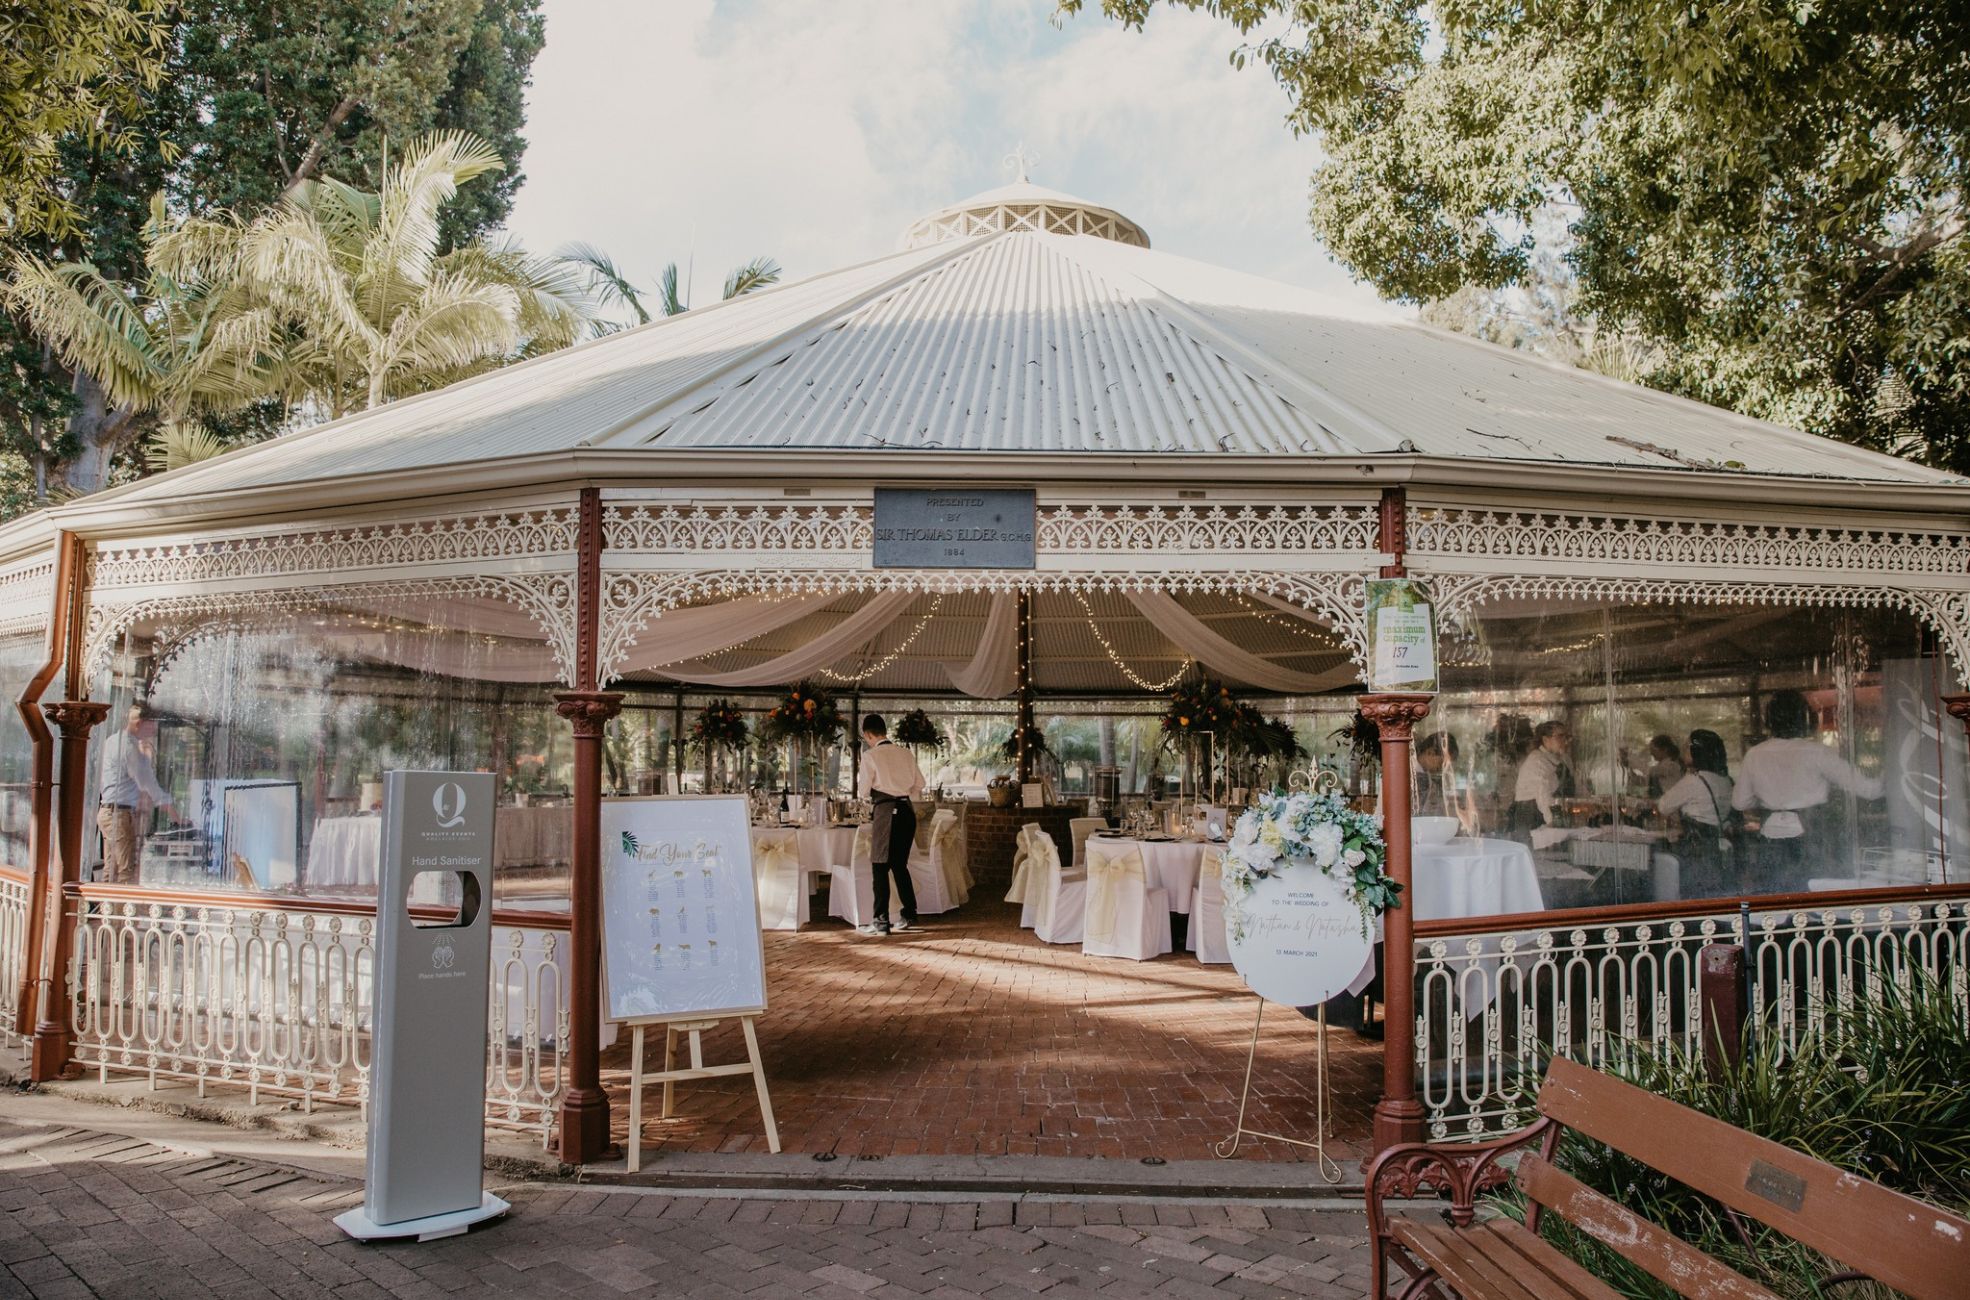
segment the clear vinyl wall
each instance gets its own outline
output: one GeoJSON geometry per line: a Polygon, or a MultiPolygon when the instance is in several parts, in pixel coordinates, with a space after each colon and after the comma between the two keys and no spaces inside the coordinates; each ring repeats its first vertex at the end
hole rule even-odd
{"type": "Polygon", "coordinates": [[[38,632],[0,638],[0,690],[6,694],[0,705],[0,864],[27,871],[31,808],[32,739],[15,703],[47,658],[45,637],[38,632]]]}
{"type": "Polygon", "coordinates": [[[1418,733],[1415,799],[1420,813],[1458,818],[1465,832],[1514,839],[1531,848],[1548,908],[1962,880],[1970,867],[1963,729],[1939,703],[1956,685],[1931,636],[1912,618],[1895,610],[1686,605],[1611,606],[1503,604],[1443,631],[1440,698],[1418,733]]]}
{"type": "Polygon", "coordinates": [[[377,601],[358,607],[333,607],[186,629],[138,626],[125,635],[96,695],[113,706],[92,744],[92,860],[99,879],[163,888],[267,891],[368,900],[375,895],[381,847],[382,781],[389,769],[433,768],[494,773],[498,779],[495,892],[501,906],[564,908],[572,838],[570,730],[554,711],[555,664],[523,613],[492,602],[377,601]]]}

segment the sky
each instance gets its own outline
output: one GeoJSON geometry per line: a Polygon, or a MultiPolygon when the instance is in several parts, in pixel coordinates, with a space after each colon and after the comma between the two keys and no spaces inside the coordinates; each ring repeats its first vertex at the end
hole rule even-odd
{"type": "Polygon", "coordinates": [[[545,0],[547,42],[532,71],[523,184],[508,227],[529,249],[548,253],[574,240],[598,245],[639,285],[652,285],[666,261],[691,265],[697,304],[715,299],[727,271],[761,254],[775,258],[792,279],[886,255],[917,216],[1014,178],[1004,158],[1023,144],[1032,181],[1118,210],[1147,228],[1153,247],[1333,294],[1361,305],[1376,301],[1316,244],[1306,222],[1306,186],[1319,151],[1284,125],[1288,99],[1263,68],[1232,69],[1228,58],[1241,39],[1231,26],[1186,11],[1158,10],[1142,33],[1090,11],[1054,24],[1052,0],[545,0]]]}

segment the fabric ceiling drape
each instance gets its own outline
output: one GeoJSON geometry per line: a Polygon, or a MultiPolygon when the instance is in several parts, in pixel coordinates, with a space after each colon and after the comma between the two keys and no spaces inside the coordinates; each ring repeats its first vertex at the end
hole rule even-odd
{"type": "Polygon", "coordinates": [[[836,664],[902,615],[918,593],[903,591],[880,592],[842,622],[800,648],[750,668],[716,673],[694,671],[687,665],[673,665],[665,670],[668,674],[695,684],[725,687],[779,686],[806,677],[819,669],[836,664]]]}
{"type": "Polygon", "coordinates": [[[629,651],[626,662],[614,670],[619,673],[661,670],[672,676],[681,676],[680,662],[730,648],[798,622],[838,597],[815,594],[794,597],[757,595],[667,611],[652,622],[629,651]]]}
{"type": "Polygon", "coordinates": [[[999,699],[1011,694],[1017,685],[1017,597],[1007,594],[993,596],[977,650],[962,669],[946,663],[944,671],[954,687],[968,696],[981,699],[999,699]]]}
{"type": "Polygon", "coordinates": [[[1166,592],[1127,592],[1128,598],[1177,648],[1227,679],[1258,688],[1286,693],[1319,693],[1357,682],[1357,668],[1344,658],[1336,667],[1313,674],[1289,669],[1244,650],[1203,623],[1166,592]]]}

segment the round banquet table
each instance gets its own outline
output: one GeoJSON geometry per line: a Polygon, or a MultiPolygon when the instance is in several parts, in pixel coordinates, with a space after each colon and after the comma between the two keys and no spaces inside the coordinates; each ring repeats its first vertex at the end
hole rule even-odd
{"type": "Polygon", "coordinates": [[[1181,840],[1162,841],[1098,835],[1089,836],[1084,851],[1092,858],[1098,856],[1105,860],[1134,848],[1141,850],[1152,888],[1162,888],[1168,893],[1170,909],[1174,913],[1186,915],[1190,913],[1194,891],[1200,875],[1204,851],[1207,846],[1203,841],[1181,840]]]}
{"type": "Polygon", "coordinates": [[[1544,904],[1531,850],[1514,840],[1457,838],[1444,845],[1412,845],[1412,879],[1410,904],[1418,921],[1542,911],[1544,904]]]}

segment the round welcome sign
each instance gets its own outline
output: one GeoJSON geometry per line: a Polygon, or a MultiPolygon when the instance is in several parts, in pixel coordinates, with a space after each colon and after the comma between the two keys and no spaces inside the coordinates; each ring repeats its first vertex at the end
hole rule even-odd
{"type": "Polygon", "coordinates": [[[1299,1008],[1321,1003],[1342,991],[1362,972],[1372,953],[1372,937],[1365,931],[1360,908],[1347,897],[1344,883],[1305,861],[1288,861],[1271,875],[1253,879],[1251,892],[1225,903],[1226,928],[1234,966],[1252,990],[1272,1002],[1299,1008]]]}

